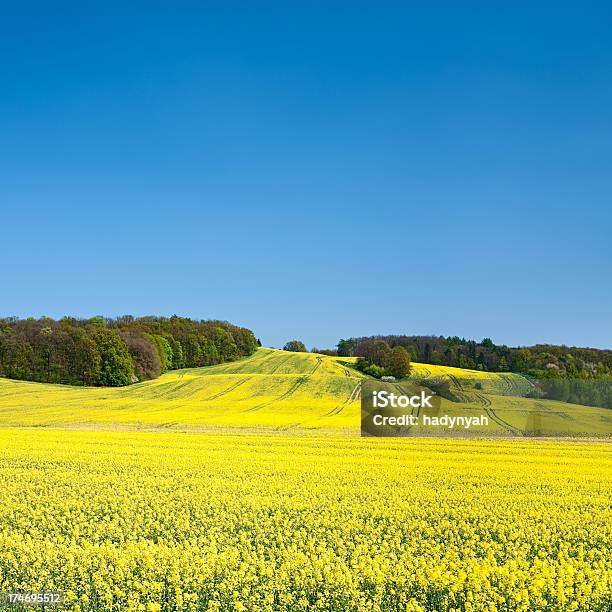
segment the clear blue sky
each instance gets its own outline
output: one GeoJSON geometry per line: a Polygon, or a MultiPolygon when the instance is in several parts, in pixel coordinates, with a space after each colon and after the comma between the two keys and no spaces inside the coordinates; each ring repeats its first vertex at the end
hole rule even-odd
{"type": "Polygon", "coordinates": [[[222,318],[251,327],[266,345],[278,346],[294,336],[316,346],[331,346],[341,337],[379,333],[451,334],[517,345],[544,341],[612,348],[612,48],[610,3],[486,3],[348,3],[116,2],[5,3],[0,21],[0,190],[1,314],[21,316],[181,314],[198,318],[222,318]]]}

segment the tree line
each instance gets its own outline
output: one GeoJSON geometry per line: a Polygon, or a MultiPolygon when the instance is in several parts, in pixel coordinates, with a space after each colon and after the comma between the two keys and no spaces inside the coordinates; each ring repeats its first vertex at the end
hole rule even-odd
{"type": "Polygon", "coordinates": [[[389,335],[343,339],[337,344],[337,355],[342,356],[360,356],[365,357],[373,341],[383,341],[391,348],[400,346],[406,349],[412,361],[431,364],[494,372],[516,372],[540,379],[570,378],[589,379],[606,378],[612,376],[612,350],[605,350],[540,344],[528,347],[512,347],[494,344],[491,339],[486,338],[479,342],[453,336],[423,336],[389,335]]]}
{"type": "Polygon", "coordinates": [[[116,318],[94,317],[86,320],[68,317],[57,320],[45,317],[37,319],[0,318],[0,376],[21,380],[91,386],[121,386],[157,377],[165,371],[181,368],[206,366],[234,360],[251,354],[257,349],[258,343],[251,330],[223,321],[210,320],[199,321],[177,316],[167,317],[150,316],[137,318],[128,315],[116,318]]]}
{"type": "Polygon", "coordinates": [[[456,337],[391,335],[343,339],[338,343],[336,352],[340,356],[356,356],[361,358],[358,363],[368,374],[367,363],[376,363],[376,353],[381,351],[382,342],[393,351],[400,347],[406,350],[411,360],[417,362],[485,371],[519,373],[531,379],[533,384],[529,397],[558,400],[563,402],[612,408],[612,351],[599,349],[540,344],[528,347],[510,347],[503,345],[496,345],[488,338],[478,342],[456,337]]]}
{"type": "Polygon", "coordinates": [[[575,378],[546,378],[534,380],[534,385],[528,396],[537,399],[549,399],[564,402],[599,407],[612,408],[612,378],[587,379],[575,378]]]}

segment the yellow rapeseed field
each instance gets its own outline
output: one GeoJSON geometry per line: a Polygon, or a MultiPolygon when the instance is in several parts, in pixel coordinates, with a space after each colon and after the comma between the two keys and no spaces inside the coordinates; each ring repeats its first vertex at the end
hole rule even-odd
{"type": "Polygon", "coordinates": [[[610,507],[612,448],[604,443],[398,439],[366,439],[336,435],[269,435],[2,429],[0,433],[0,591],[64,591],[68,610],[596,610],[612,610],[612,514],[610,507]]]}
{"type": "Polygon", "coordinates": [[[15,426],[44,426],[146,429],[150,428],[215,430],[230,427],[249,429],[273,428],[283,430],[296,428],[341,431],[356,431],[359,426],[359,384],[363,377],[359,372],[330,357],[260,348],[252,357],[211,367],[171,371],[156,379],[121,388],[83,388],[0,379],[0,425],[15,426]]]}
{"type": "MultiPolygon", "coordinates": [[[[216,366],[168,372],[157,379],[121,388],[83,388],[0,379],[0,426],[6,426],[221,431],[228,429],[356,433],[360,428],[360,386],[363,376],[349,364],[352,359],[266,349],[261,349],[249,358],[216,366]]],[[[486,429],[486,434],[514,435],[524,427],[536,405],[549,429],[594,435],[612,435],[612,424],[608,410],[553,402],[539,402],[520,396],[527,384],[525,378],[512,374],[487,373],[440,366],[413,364],[412,376],[415,381],[424,377],[445,378],[450,381],[460,404],[446,402],[444,408],[450,414],[468,414],[492,413],[491,425],[486,429]]]]}
{"type": "MultiPolygon", "coordinates": [[[[358,438],[361,375],[344,359],[263,349],[245,360],[213,367],[171,372],[158,379],[119,389],[66,387],[0,379],[0,592],[63,592],[67,600],[58,609],[77,611],[174,610],[374,610],[469,611],[612,610],[612,445],[605,441],[560,441],[502,437],[495,440],[358,438]]],[[[444,408],[459,411],[485,411],[496,418],[491,434],[514,435],[535,401],[520,396],[527,381],[515,375],[482,373],[415,364],[412,378],[396,387],[416,389],[422,377],[447,378],[460,402],[444,408]]],[[[563,422],[571,431],[589,426],[596,435],[610,429],[608,411],[552,402],[545,403],[552,423],[563,422]]]]}

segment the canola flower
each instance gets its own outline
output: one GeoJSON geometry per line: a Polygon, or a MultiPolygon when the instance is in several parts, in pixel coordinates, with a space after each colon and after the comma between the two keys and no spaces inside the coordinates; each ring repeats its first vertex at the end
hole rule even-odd
{"type": "MultiPolygon", "coordinates": [[[[275,429],[281,431],[352,433],[359,431],[360,413],[360,386],[365,376],[350,366],[353,359],[267,349],[261,349],[248,358],[215,366],[168,372],[157,379],[121,388],[83,388],[0,379],[0,426],[147,429],[209,431],[233,428],[250,431],[275,429]]],[[[526,427],[530,415],[536,406],[538,414],[545,410],[541,425],[547,431],[592,436],[612,436],[612,426],[606,409],[549,401],[545,406],[536,400],[519,396],[529,389],[526,379],[516,374],[482,372],[414,363],[410,382],[402,381],[400,386],[415,385],[422,378],[441,378],[449,381],[454,395],[460,403],[444,402],[445,410],[454,417],[466,414],[476,416],[494,410],[497,417],[486,428],[486,434],[512,435],[526,427]]]]}
{"type": "Polygon", "coordinates": [[[365,439],[336,435],[269,435],[73,431],[9,428],[0,430],[0,591],[63,591],[67,601],[56,609],[77,611],[264,610],[448,610],[463,611],[594,610],[612,610],[612,523],[611,500],[612,448],[609,444],[520,440],[475,441],[416,439],[365,439]]]}

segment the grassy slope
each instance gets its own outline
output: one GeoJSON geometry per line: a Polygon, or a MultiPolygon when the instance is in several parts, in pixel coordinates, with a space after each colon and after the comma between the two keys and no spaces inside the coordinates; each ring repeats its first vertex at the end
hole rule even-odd
{"type": "Polygon", "coordinates": [[[524,377],[510,373],[492,373],[426,364],[414,364],[412,377],[417,379],[422,376],[450,379],[452,393],[459,399],[460,403],[443,402],[441,411],[453,415],[487,415],[490,423],[485,432],[503,433],[521,436],[523,431],[541,431],[542,435],[581,435],[612,436],[612,410],[547,400],[537,400],[524,397],[529,390],[531,383],[524,377]],[[474,387],[478,382],[480,389],[474,387]]]}
{"type": "Polygon", "coordinates": [[[187,369],[168,373],[157,379],[122,388],[84,388],[42,384],[0,379],[0,426],[111,426],[177,428],[221,428],[233,426],[287,429],[294,427],[329,429],[356,429],[359,417],[359,383],[362,378],[360,373],[341,364],[337,359],[310,354],[292,353],[261,348],[255,355],[239,361],[206,368],[187,369]]]}
{"type": "MultiPolygon", "coordinates": [[[[362,375],[344,364],[349,360],[304,353],[293,353],[261,348],[255,355],[241,361],[210,367],[170,372],[157,379],[122,388],[81,388],[0,379],[0,426],[104,427],[182,429],[269,428],[279,430],[310,429],[344,431],[356,431],[359,426],[359,388],[362,375]]],[[[493,422],[488,431],[511,433],[524,428],[527,421],[536,413],[545,426],[580,433],[612,433],[610,411],[552,402],[536,401],[518,397],[528,387],[524,378],[515,375],[487,373],[414,363],[413,381],[391,387],[401,391],[417,391],[416,380],[424,376],[449,377],[461,404],[445,402],[443,409],[452,414],[488,414],[493,422]],[[475,382],[481,383],[482,390],[474,389],[475,382]]]]}

